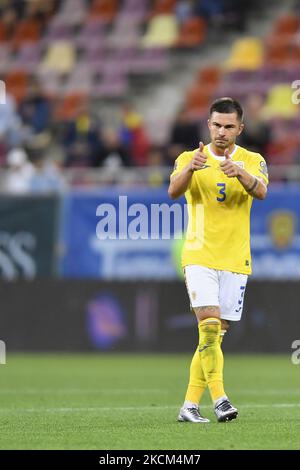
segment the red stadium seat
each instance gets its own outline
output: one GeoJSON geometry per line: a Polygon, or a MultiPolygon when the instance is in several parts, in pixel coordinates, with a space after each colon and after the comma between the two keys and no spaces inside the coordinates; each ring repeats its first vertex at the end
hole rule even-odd
{"type": "Polygon", "coordinates": [[[198,46],[204,41],[205,37],[206,29],[206,25],[205,21],[201,18],[197,17],[194,17],[187,20],[186,22],[182,24],[178,39],[175,44],[175,46],[180,47],[193,47],[198,46]]]}
{"type": "Polygon", "coordinates": [[[217,86],[220,80],[221,76],[221,71],[219,67],[215,66],[210,66],[199,70],[199,71],[196,78],[196,82],[199,84],[206,84],[210,86],[217,86]]]}
{"type": "Polygon", "coordinates": [[[176,2],[176,0],[156,0],[156,1],[153,8],[151,12],[151,17],[153,16],[165,14],[170,14],[174,13],[175,6],[176,2]]]}
{"type": "Polygon", "coordinates": [[[40,27],[39,23],[34,20],[25,20],[20,22],[17,26],[15,34],[12,41],[13,41],[13,45],[17,48],[27,42],[36,42],[39,40],[40,36],[40,27]]]}
{"type": "Polygon", "coordinates": [[[13,95],[18,102],[24,98],[26,93],[28,82],[28,75],[26,72],[19,70],[21,71],[14,71],[7,74],[5,78],[6,87],[8,92],[13,95]]]}
{"type": "Polygon", "coordinates": [[[197,110],[198,111],[207,110],[211,100],[212,89],[204,85],[200,86],[197,84],[189,88],[186,98],[186,107],[188,111],[193,111],[197,110]]]}
{"type": "Polygon", "coordinates": [[[279,65],[285,62],[288,58],[291,45],[290,37],[285,36],[281,37],[277,37],[273,35],[267,39],[265,47],[265,53],[264,58],[265,62],[271,65],[279,65]]]}
{"type": "Polygon", "coordinates": [[[299,17],[296,15],[292,14],[288,14],[280,17],[275,24],[273,31],[275,36],[284,35],[292,35],[296,33],[299,27],[299,17]]]}
{"type": "Polygon", "coordinates": [[[118,5],[116,0],[94,0],[91,7],[90,12],[90,16],[93,17],[97,17],[103,19],[103,21],[110,23],[114,18],[116,14],[118,9],[118,5]]]}

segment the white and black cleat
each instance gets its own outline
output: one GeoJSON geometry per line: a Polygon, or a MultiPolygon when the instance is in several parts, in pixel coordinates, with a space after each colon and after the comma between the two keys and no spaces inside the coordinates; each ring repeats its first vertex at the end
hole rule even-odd
{"type": "Polygon", "coordinates": [[[226,398],[227,399],[221,398],[223,399],[218,400],[216,404],[215,403],[215,408],[214,410],[216,415],[219,422],[223,422],[230,421],[236,418],[238,414],[238,410],[234,407],[232,405],[228,399],[226,398]]]}
{"type": "Polygon", "coordinates": [[[181,409],[178,416],[177,420],[180,422],[205,423],[209,423],[210,421],[209,419],[202,417],[200,413],[199,408],[196,404],[195,406],[183,407],[181,409]]]}

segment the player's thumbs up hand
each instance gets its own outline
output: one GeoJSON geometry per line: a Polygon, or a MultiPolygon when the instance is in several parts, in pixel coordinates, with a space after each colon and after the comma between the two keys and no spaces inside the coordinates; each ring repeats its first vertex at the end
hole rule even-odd
{"type": "Polygon", "coordinates": [[[207,156],[206,155],[203,151],[204,150],[204,146],[203,142],[199,142],[199,149],[195,151],[195,152],[190,164],[191,165],[190,167],[193,171],[198,170],[200,170],[205,164],[207,160],[207,156]]]}
{"type": "Polygon", "coordinates": [[[236,177],[239,175],[240,171],[240,167],[234,162],[232,160],[230,156],[229,149],[227,148],[224,152],[225,160],[224,160],[220,163],[220,167],[224,174],[228,176],[229,178],[236,177]]]}

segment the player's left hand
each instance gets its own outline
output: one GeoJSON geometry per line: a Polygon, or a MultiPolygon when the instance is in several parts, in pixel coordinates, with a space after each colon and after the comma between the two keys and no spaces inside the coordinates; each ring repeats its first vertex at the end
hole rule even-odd
{"type": "Polygon", "coordinates": [[[229,151],[227,148],[224,153],[225,159],[225,160],[221,162],[220,167],[224,174],[225,174],[230,178],[239,176],[240,172],[240,167],[235,163],[234,163],[230,157],[229,151]]]}

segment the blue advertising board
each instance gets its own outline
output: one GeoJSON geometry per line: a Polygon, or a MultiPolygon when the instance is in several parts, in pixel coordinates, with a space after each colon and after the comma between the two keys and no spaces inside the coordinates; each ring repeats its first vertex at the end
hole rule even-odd
{"type": "Polygon", "coordinates": [[[270,186],[268,197],[263,201],[254,201],[251,222],[251,243],[253,266],[253,277],[263,279],[300,279],[300,186],[295,184],[287,185],[279,184],[270,186]]]}
{"type": "MultiPolygon", "coordinates": [[[[65,197],[63,218],[64,222],[63,237],[64,254],[60,271],[64,277],[73,278],[127,279],[175,279],[178,275],[178,254],[181,242],[180,238],[187,220],[184,197],[177,201],[170,200],[166,188],[154,189],[144,188],[127,189],[114,187],[100,190],[96,193],[74,192],[65,197]]],[[[300,279],[300,187],[296,185],[274,185],[269,188],[268,197],[263,201],[254,201],[251,219],[251,241],[253,265],[253,277],[261,279],[300,279]]]]}
{"type": "Polygon", "coordinates": [[[177,277],[176,266],[172,260],[172,245],[175,231],[181,236],[185,220],[184,199],[175,202],[170,200],[165,189],[153,190],[145,189],[125,190],[108,189],[95,193],[73,193],[65,198],[63,221],[64,219],[63,239],[64,253],[61,271],[64,277],[83,277],[109,279],[172,279],[177,277]]]}

